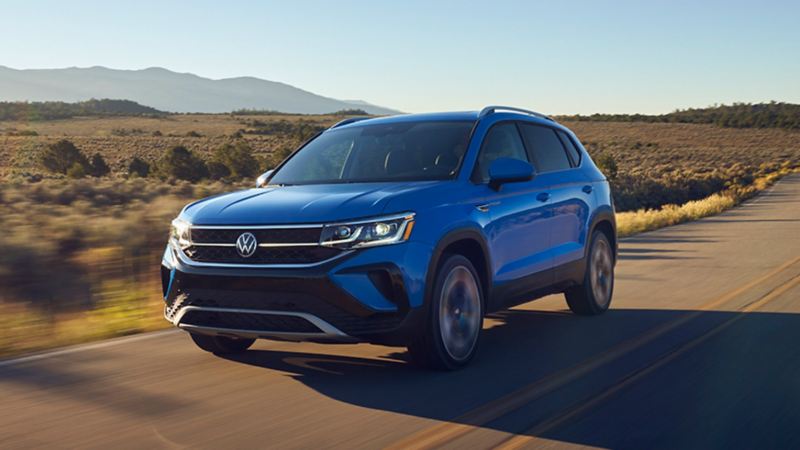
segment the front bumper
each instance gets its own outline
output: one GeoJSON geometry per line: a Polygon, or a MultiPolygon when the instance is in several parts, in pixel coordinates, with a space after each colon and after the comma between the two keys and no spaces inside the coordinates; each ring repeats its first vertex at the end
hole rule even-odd
{"type": "Polygon", "coordinates": [[[161,267],[165,306],[165,318],[180,328],[197,333],[254,338],[332,342],[364,341],[392,345],[404,345],[414,336],[422,320],[424,281],[431,249],[421,244],[408,242],[400,244],[359,250],[311,267],[283,268],[213,267],[193,265],[167,245],[161,267]]]}

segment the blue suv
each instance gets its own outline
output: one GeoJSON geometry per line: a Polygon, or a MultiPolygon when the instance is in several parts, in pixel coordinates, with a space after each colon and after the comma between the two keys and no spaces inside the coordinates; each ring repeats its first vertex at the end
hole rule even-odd
{"type": "Polygon", "coordinates": [[[458,112],[344,120],[309,140],[277,167],[259,177],[256,188],[207,198],[188,205],[172,223],[170,238],[161,263],[166,319],[187,332],[201,349],[218,354],[244,351],[258,338],[331,342],[366,342],[407,347],[413,362],[438,369],[456,369],[468,363],[476,352],[485,314],[561,291],[574,314],[593,315],[606,311],[612,298],[617,245],[614,209],[609,184],[572,131],[540,113],[508,107],[492,106],[477,112],[458,112]]]}

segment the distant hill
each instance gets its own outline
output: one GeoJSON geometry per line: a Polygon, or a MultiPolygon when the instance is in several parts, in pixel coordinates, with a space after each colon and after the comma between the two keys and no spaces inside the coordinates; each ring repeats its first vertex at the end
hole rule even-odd
{"type": "Polygon", "coordinates": [[[604,114],[560,116],[560,120],[597,121],[630,122],[698,123],[705,124],[713,124],[718,126],[736,128],[771,128],[800,129],[800,105],[774,102],[752,104],[746,103],[735,103],[731,105],[719,105],[706,108],[693,108],[675,111],[671,113],[659,115],[629,114],[604,114]]]}
{"type": "Polygon", "coordinates": [[[251,77],[240,77],[215,80],[188,73],[177,73],[161,68],[151,68],[140,70],[118,70],[101,67],[53,69],[30,69],[20,70],[0,66],[0,101],[13,102],[17,101],[40,102],[50,101],[79,102],[97,98],[117,98],[128,99],[143,105],[148,105],[161,111],[180,112],[222,113],[245,109],[278,111],[289,113],[322,114],[345,110],[358,109],[377,115],[394,114],[399,111],[374,105],[361,101],[344,101],[322,96],[282,83],[251,77]]]}
{"type": "Polygon", "coordinates": [[[165,112],[127,100],[94,99],[86,101],[73,103],[59,102],[0,102],[0,120],[7,120],[30,121],[64,119],[79,116],[114,116],[118,115],[133,116],[157,116],[166,114],[165,112]]]}

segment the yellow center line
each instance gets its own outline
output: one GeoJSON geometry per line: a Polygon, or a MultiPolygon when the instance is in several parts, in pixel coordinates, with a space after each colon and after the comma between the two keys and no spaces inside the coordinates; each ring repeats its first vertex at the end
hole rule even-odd
{"type": "Polygon", "coordinates": [[[586,359],[574,366],[555,372],[500,398],[488,402],[450,421],[437,424],[413,434],[387,447],[389,449],[423,449],[437,447],[524,406],[534,400],[571,382],[624,355],[644,346],[661,336],[690,321],[707,311],[718,307],[767,281],[800,261],[799,256],[769,272],[704,304],[694,311],[668,322],[640,335],[627,340],[599,354],[586,359]]]}
{"type": "Polygon", "coordinates": [[[713,328],[702,335],[685,343],[646,366],[631,373],[624,377],[620,381],[594,397],[580,402],[556,416],[546,420],[519,435],[514,436],[498,445],[495,449],[500,450],[508,450],[517,449],[538,439],[540,435],[544,434],[589,411],[608,400],[627,387],[633,384],[728,328],[750,313],[772,301],[800,284],[800,275],[797,275],[757,300],[746,305],[740,309],[738,314],[713,328]]]}

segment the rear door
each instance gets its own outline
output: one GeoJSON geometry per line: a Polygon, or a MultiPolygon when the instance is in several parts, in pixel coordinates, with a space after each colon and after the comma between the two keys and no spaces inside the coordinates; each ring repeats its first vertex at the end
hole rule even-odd
{"type": "Polygon", "coordinates": [[[553,265],[557,267],[583,258],[586,228],[589,217],[592,196],[591,185],[584,177],[581,170],[575,169],[581,161],[574,161],[575,153],[568,150],[563,139],[568,137],[562,132],[551,127],[530,123],[521,123],[520,128],[526,144],[532,152],[535,164],[539,171],[537,177],[546,187],[549,196],[549,205],[552,217],[549,221],[550,246],[553,256],[553,265]]]}

